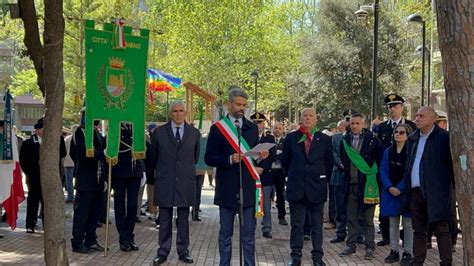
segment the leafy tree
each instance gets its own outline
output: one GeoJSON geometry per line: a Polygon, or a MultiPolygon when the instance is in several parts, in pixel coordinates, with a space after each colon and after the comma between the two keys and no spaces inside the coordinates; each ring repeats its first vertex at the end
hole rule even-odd
{"type": "MultiPolygon", "coordinates": [[[[371,60],[372,32],[366,23],[361,23],[357,21],[353,13],[359,7],[353,1],[341,0],[321,1],[321,8],[318,19],[320,31],[314,37],[310,36],[303,41],[303,53],[301,68],[305,70],[302,81],[308,89],[303,94],[304,102],[314,104],[317,108],[323,122],[334,121],[340,116],[345,109],[352,108],[369,115],[371,96],[371,60]]],[[[376,102],[377,114],[382,115],[382,96],[389,92],[399,92],[406,82],[402,67],[404,57],[400,34],[396,18],[388,12],[382,12],[379,27],[378,64],[377,84],[378,88],[376,102]]]]}

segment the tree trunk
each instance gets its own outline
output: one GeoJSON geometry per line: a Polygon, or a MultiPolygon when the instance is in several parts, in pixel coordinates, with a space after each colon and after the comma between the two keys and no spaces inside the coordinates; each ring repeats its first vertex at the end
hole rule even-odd
{"type": "Polygon", "coordinates": [[[474,167],[474,155],[473,151],[474,137],[474,115],[473,111],[474,103],[473,89],[474,85],[474,3],[470,0],[459,0],[453,1],[437,0],[437,16],[440,48],[441,52],[444,72],[444,82],[446,93],[450,130],[450,139],[453,158],[456,187],[456,192],[461,221],[465,265],[474,265],[474,248],[473,244],[474,236],[473,228],[474,204],[472,197],[474,190],[474,182],[471,177],[474,167]]]}
{"type": "Polygon", "coordinates": [[[45,226],[44,244],[45,260],[47,265],[68,265],[65,240],[64,236],[65,224],[65,206],[59,168],[60,156],[60,142],[62,131],[62,118],[64,103],[64,92],[65,88],[63,70],[63,48],[65,24],[63,16],[63,0],[44,0],[45,9],[44,40],[44,63],[45,101],[46,113],[45,111],[43,142],[40,149],[41,186],[44,188],[43,191],[45,226]]]}
{"type": "Polygon", "coordinates": [[[19,4],[21,18],[24,24],[25,33],[24,38],[24,43],[27,48],[28,55],[32,61],[36,71],[37,75],[37,84],[39,88],[42,93],[43,97],[45,96],[44,82],[43,63],[43,47],[40,38],[35,4],[33,0],[21,0],[17,3],[19,4]]]}

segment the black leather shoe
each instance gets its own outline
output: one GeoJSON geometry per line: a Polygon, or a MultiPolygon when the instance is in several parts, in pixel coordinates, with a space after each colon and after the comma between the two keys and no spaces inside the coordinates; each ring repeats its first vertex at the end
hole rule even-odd
{"type": "Polygon", "coordinates": [[[310,235],[304,235],[304,241],[308,241],[312,239],[311,238],[310,235]]]}
{"type": "Polygon", "coordinates": [[[0,239],[5,238],[3,237],[5,236],[0,234],[0,239]]]}
{"type": "Polygon", "coordinates": [[[101,252],[105,250],[105,248],[99,244],[98,243],[94,243],[96,244],[86,247],[87,248],[93,251],[99,251],[101,252]]]}
{"type": "Polygon", "coordinates": [[[191,219],[194,221],[202,221],[202,220],[199,216],[195,216],[191,219]]]}
{"type": "Polygon", "coordinates": [[[188,256],[183,256],[179,257],[179,261],[189,264],[195,263],[194,262],[194,261],[191,256],[187,255],[188,256]]]}
{"type": "Polygon", "coordinates": [[[83,246],[81,247],[74,248],[71,250],[75,253],[87,254],[91,254],[92,252],[93,251],[88,248],[83,246]]]}
{"type": "Polygon", "coordinates": [[[382,246],[389,245],[390,243],[390,241],[386,239],[384,240],[380,240],[382,241],[377,242],[377,246],[382,246]]]}
{"type": "Polygon", "coordinates": [[[348,256],[356,252],[355,248],[347,247],[346,249],[342,251],[339,255],[341,257],[348,256]]]}
{"type": "Polygon", "coordinates": [[[33,228],[27,228],[26,231],[26,233],[34,234],[35,233],[35,229],[33,228]]]}
{"type": "Polygon", "coordinates": [[[131,252],[132,250],[131,246],[128,244],[120,244],[120,250],[126,252],[131,252]]]}
{"type": "Polygon", "coordinates": [[[272,236],[271,232],[263,232],[263,237],[266,238],[271,239],[272,237],[272,236]]]}
{"type": "Polygon", "coordinates": [[[160,265],[166,262],[167,260],[167,258],[163,256],[157,256],[153,261],[153,265],[155,266],[160,265]]]}
{"type": "Polygon", "coordinates": [[[300,266],[301,264],[301,260],[297,258],[291,258],[287,265],[290,266],[300,266]]]}
{"type": "Polygon", "coordinates": [[[279,224],[282,225],[287,226],[288,224],[288,223],[285,218],[280,218],[279,220],[279,224]]]}
{"type": "Polygon", "coordinates": [[[138,245],[135,245],[137,244],[133,241],[130,241],[130,246],[132,251],[138,251],[139,249],[138,245]]]}
{"type": "Polygon", "coordinates": [[[313,266],[326,266],[326,265],[322,259],[315,259],[317,260],[313,260],[313,266]]]}
{"type": "Polygon", "coordinates": [[[336,237],[332,239],[331,238],[330,243],[340,243],[345,241],[345,239],[341,237],[336,237]]]}

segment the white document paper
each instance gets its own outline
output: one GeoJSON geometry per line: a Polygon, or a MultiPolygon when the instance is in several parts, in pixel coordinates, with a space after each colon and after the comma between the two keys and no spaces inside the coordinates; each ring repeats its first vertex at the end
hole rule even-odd
{"type": "Polygon", "coordinates": [[[274,147],[277,144],[273,143],[260,143],[250,150],[243,154],[243,155],[248,157],[252,157],[255,159],[259,157],[259,153],[263,151],[267,151],[274,147]]]}

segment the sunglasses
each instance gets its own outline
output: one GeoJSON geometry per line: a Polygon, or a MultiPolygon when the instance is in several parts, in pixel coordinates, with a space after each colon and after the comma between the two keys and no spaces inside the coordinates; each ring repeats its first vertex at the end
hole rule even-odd
{"type": "Polygon", "coordinates": [[[395,131],[395,134],[405,135],[406,133],[406,131],[395,131]]]}

